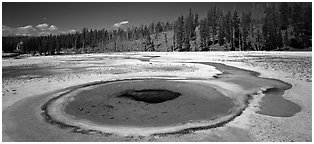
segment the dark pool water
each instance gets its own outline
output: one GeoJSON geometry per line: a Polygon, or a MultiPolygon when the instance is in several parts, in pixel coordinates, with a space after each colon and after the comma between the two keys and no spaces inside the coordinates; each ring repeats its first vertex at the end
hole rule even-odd
{"type": "Polygon", "coordinates": [[[136,126],[140,127],[151,126],[166,126],[202,120],[210,120],[229,113],[235,106],[234,101],[230,98],[225,96],[210,86],[204,85],[202,86],[188,82],[168,80],[161,80],[152,79],[150,80],[130,80],[108,83],[92,89],[81,92],[73,96],[74,100],[66,104],[64,111],[68,114],[74,116],[78,120],[86,119],[98,124],[136,126]]]}
{"type": "Polygon", "coordinates": [[[116,97],[126,98],[137,101],[140,101],[152,104],[157,103],[161,103],[167,101],[172,100],[180,96],[181,94],[177,92],[173,92],[168,90],[156,89],[150,89],[146,90],[128,90],[124,92],[122,92],[122,94],[116,97]]]}

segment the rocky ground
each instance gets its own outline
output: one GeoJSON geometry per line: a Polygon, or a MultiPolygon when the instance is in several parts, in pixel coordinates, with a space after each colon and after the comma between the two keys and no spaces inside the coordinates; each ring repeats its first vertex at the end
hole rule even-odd
{"type": "MultiPolygon", "coordinates": [[[[207,66],[180,62],[216,62],[260,72],[262,77],[273,78],[292,84],[293,88],[287,91],[283,97],[301,106],[302,111],[291,117],[274,117],[257,114],[255,113],[258,102],[258,98],[253,100],[250,105],[241,116],[235,119],[224,127],[207,131],[198,131],[192,134],[184,135],[177,135],[165,137],[151,137],[147,138],[139,137],[128,137],[119,140],[122,141],[312,141],[312,119],[311,115],[312,111],[312,52],[217,52],[195,53],[191,52],[183,53],[167,53],[163,52],[155,53],[144,52],[142,53],[127,53],[93,54],[62,56],[30,57],[23,57],[19,59],[10,58],[2,59],[2,112],[6,111],[8,108],[13,107],[15,103],[27,98],[51,92],[71,86],[97,81],[102,81],[125,78],[164,76],[192,77],[196,78],[201,77],[211,77],[206,71],[213,70],[207,66]],[[239,132],[243,135],[236,137],[231,135],[239,132]]],[[[14,141],[10,136],[5,133],[7,126],[3,121],[3,141],[14,141]]]]}
{"type": "Polygon", "coordinates": [[[292,56],[294,55],[289,56],[283,55],[273,56],[269,55],[261,56],[247,55],[245,60],[240,60],[238,61],[244,62],[255,67],[261,67],[268,70],[275,71],[281,71],[286,72],[289,76],[291,78],[299,80],[304,80],[308,82],[312,82],[312,57],[308,57],[292,56]]]}

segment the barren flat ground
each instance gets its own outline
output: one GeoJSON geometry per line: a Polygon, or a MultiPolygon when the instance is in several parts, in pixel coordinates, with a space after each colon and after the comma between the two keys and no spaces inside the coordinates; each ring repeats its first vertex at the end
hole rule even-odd
{"type": "MultiPolygon", "coordinates": [[[[179,52],[130,52],[124,53],[87,54],[73,55],[26,57],[2,59],[2,141],[232,141],[259,141],[268,142],[272,141],[287,142],[299,141],[303,142],[312,141],[312,52],[179,52]],[[159,128],[150,127],[145,134],[141,128],[133,134],[127,133],[128,128],[120,128],[107,133],[101,133],[92,130],[83,132],[74,131],[69,128],[65,128],[44,118],[42,114],[42,105],[55,95],[74,87],[90,83],[112,81],[124,79],[141,79],[146,78],[171,79],[181,79],[193,81],[202,80],[203,84],[208,83],[218,90],[222,89],[248,92],[252,80],[258,79],[252,76],[248,77],[242,76],[242,83],[238,85],[238,79],[231,77],[241,75],[241,73],[232,74],[234,67],[250,73],[257,72],[261,82],[268,80],[273,80],[292,86],[283,91],[282,99],[267,99],[265,89],[254,89],[254,94],[246,102],[243,111],[222,124],[211,127],[194,129],[174,133],[158,133],[159,128]],[[218,77],[224,82],[212,80],[218,77]],[[157,134],[147,134],[150,131],[157,134]],[[285,106],[289,107],[283,110],[285,106]]],[[[169,113],[168,118],[175,117],[169,113]]],[[[164,130],[171,130],[171,126],[164,130]]],[[[105,130],[111,131],[110,127],[105,130]]],[[[135,118],[134,123],[138,123],[135,118]]],[[[190,128],[194,126],[186,125],[190,128]]],[[[177,129],[174,125],[173,130],[177,129]]],[[[229,96],[233,99],[237,98],[229,96]]]]}

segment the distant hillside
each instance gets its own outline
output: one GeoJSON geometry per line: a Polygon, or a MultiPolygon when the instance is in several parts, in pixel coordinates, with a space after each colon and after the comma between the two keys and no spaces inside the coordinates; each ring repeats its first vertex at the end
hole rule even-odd
{"type": "Polygon", "coordinates": [[[172,51],[173,49],[173,37],[174,33],[172,29],[171,31],[167,31],[154,34],[151,34],[150,36],[153,43],[153,48],[149,48],[146,46],[146,42],[145,39],[129,40],[122,40],[115,42],[111,42],[105,46],[106,47],[102,50],[100,49],[94,50],[97,51],[121,51],[155,51],[159,52],[172,51]],[[116,43],[116,47],[115,45],[116,43]]]}

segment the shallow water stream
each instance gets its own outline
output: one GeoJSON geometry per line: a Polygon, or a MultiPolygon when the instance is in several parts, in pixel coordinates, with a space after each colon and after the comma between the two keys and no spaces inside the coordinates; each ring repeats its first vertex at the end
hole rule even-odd
{"type": "Polygon", "coordinates": [[[257,76],[261,75],[257,72],[242,69],[225,65],[226,64],[213,63],[211,62],[199,63],[208,65],[215,66],[218,70],[224,73],[216,77],[223,81],[231,82],[237,84],[241,86],[245,89],[249,89],[256,88],[263,86],[268,86],[269,88],[263,92],[264,96],[259,104],[260,104],[260,109],[257,113],[265,115],[280,117],[287,117],[292,116],[301,110],[301,107],[294,103],[284,98],[283,95],[287,89],[292,88],[292,85],[279,80],[266,78],[261,78],[257,76]]]}

